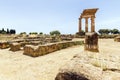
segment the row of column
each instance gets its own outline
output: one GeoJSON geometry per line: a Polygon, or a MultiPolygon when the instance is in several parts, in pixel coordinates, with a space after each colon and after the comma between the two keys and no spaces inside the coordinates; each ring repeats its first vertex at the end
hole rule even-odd
{"type": "MultiPolygon", "coordinates": [[[[94,21],[95,17],[93,15],[91,18],[91,32],[95,32],[95,19],[94,21]]],[[[85,32],[88,32],[88,21],[89,17],[85,17],[85,32]]],[[[79,18],[79,32],[81,32],[82,28],[82,18],[79,18]]]]}

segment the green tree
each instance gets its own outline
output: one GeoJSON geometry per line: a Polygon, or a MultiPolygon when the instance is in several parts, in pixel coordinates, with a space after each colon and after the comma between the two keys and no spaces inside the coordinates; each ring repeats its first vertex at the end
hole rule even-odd
{"type": "Polygon", "coordinates": [[[10,32],[8,28],[7,27],[7,32],[5,33],[9,34],[10,32]]]}
{"type": "Polygon", "coordinates": [[[41,35],[43,35],[43,32],[38,33],[41,35]]]}
{"type": "Polygon", "coordinates": [[[50,35],[56,35],[54,36],[59,35],[61,34],[60,31],[56,30],[53,31],[52,32],[51,30],[50,35]]]}
{"type": "Polygon", "coordinates": [[[112,31],[111,29],[111,34],[119,34],[120,32],[118,29],[113,29],[112,31]]]}
{"type": "Polygon", "coordinates": [[[1,33],[2,34],[6,34],[6,30],[5,32],[4,28],[2,28],[1,33]]]}
{"type": "Polygon", "coordinates": [[[25,32],[21,32],[20,35],[24,34],[28,34],[25,32]]]}
{"type": "Polygon", "coordinates": [[[98,32],[102,35],[103,34],[103,30],[101,29],[99,29],[98,32]]]}
{"type": "Polygon", "coordinates": [[[108,34],[112,31],[109,29],[99,29],[98,31],[101,35],[106,34],[108,34]]]}
{"type": "Polygon", "coordinates": [[[37,35],[39,33],[35,32],[31,32],[28,34],[33,34],[37,35]]]}
{"type": "Polygon", "coordinates": [[[10,29],[10,34],[16,34],[16,30],[12,29],[10,29]]]}
{"type": "Polygon", "coordinates": [[[84,36],[85,35],[85,31],[83,29],[81,32],[77,32],[76,35],[84,36]]]}

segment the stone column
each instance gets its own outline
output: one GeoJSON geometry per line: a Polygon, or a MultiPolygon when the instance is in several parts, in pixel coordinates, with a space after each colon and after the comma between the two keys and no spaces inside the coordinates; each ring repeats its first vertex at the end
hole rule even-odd
{"type": "Polygon", "coordinates": [[[85,32],[88,32],[88,17],[86,17],[85,20],[85,32]]]}
{"type": "Polygon", "coordinates": [[[82,28],[82,18],[79,18],[79,32],[81,32],[82,28]]]}
{"type": "Polygon", "coordinates": [[[95,17],[93,15],[91,18],[91,32],[95,32],[95,19],[94,21],[95,17]]]}

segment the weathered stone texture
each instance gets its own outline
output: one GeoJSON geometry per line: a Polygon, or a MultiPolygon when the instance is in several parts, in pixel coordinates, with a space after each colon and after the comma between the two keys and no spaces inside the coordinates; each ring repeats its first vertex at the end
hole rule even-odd
{"type": "Polygon", "coordinates": [[[10,51],[19,51],[21,47],[21,44],[19,43],[11,43],[10,46],[10,51]]]}
{"type": "Polygon", "coordinates": [[[95,32],[91,32],[93,33],[86,33],[85,38],[85,50],[87,50],[95,52],[99,52],[98,47],[98,34],[95,32]]]}
{"type": "Polygon", "coordinates": [[[24,48],[24,53],[22,53],[30,56],[35,57],[47,54],[61,49],[66,49],[64,48],[70,47],[75,45],[79,45],[83,44],[83,41],[70,41],[68,42],[63,42],[55,43],[51,43],[49,44],[36,46],[32,45],[26,45],[24,48]]]}
{"type": "Polygon", "coordinates": [[[61,68],[59,73],[57,75],[55,80],[102,80],[102,76],[101,78],[102,73],[102,69],[100,69],[88,64],[81,63],[77,61],[72,61],[70,62],[61,68]],[[67,74],[69,75],[66,75],[67,74]]]}
{"type": "Polygon", "coordinates": [[[59,69],[59,73],[56,76],[55,80],[119,80],[120,78],[120,68],[119,59],[113,59],[117,56],[107,57],[102,55],[104,54],[98,54],[100,53],[95,54],[91,52],[87,53],[83,52],[81,53],[76,55],[69,61],[59,69]]]}

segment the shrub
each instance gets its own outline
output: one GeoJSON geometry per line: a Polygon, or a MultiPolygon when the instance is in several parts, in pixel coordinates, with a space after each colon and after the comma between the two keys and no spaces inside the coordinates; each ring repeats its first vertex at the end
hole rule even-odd
{"type": "Polygon", "coordinates": [[[50,35],[56,35],[54,36],[59,35],[61,34],[60,31],[56,30],[53,31],[52,32],[51,30],[50,35]]]}

